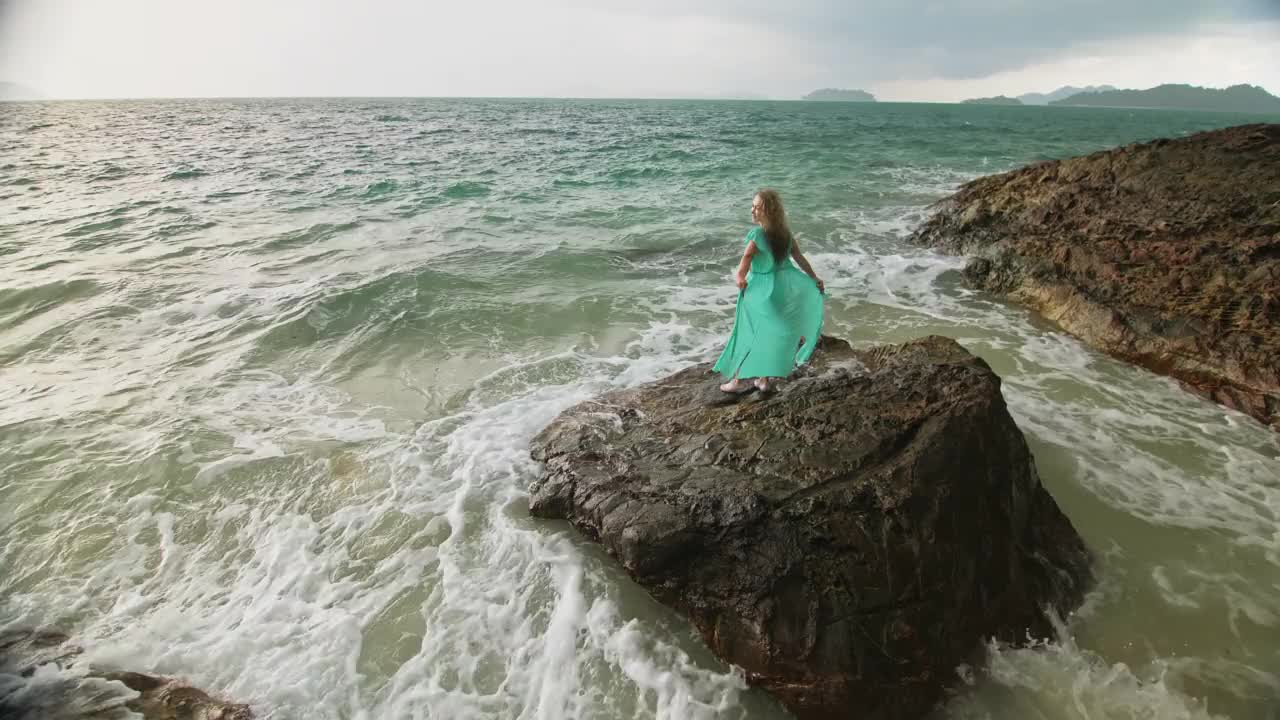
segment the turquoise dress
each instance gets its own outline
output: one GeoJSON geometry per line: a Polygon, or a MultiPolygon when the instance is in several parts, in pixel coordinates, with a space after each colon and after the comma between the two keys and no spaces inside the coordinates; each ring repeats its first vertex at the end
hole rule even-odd
{"type": "Polygon", "coordinates": [[[745,290],[741,291],[737,304],[733,330],[724,350],[713,369],[728,378],[787,377],[798,364],[810,359],[818,341],[823,321],[823,297],[814,280],[791,262],[789,246],[785,259],[776,263],[762,228],[756,227],[746,235],[744,246],[754,241],[758,250],[753,256],[745,290]]]}

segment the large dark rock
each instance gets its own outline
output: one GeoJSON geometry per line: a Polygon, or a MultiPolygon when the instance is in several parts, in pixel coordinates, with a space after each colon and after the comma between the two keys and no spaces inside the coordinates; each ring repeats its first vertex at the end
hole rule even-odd
{"type": "Polygon", "coordinates": [[[220,701],[176,679],[133,672],[89,668],[85,671],[65,672],[64,668],[71,666],[82,650],[57,631],[24,629],[0,633],[0,718],[16,720],[113,720],[140,715],[146,720],[251,720],[252,714],[247,706],[220,701]]]}
{"type": "Polygon", "coordinates": [[[929,710],[987,637],[1016,642],[1052,633],[1042,610],[1068,611],[1078,603],[1091,572],[1083,543],[1039,481],[1026,444],[1003,404],[999,379],[984,362],[947,338],[931,337],[902,345],[857,352],[841,341],[823,337],[813,364],[769,398],[723,396],[705,364],[650,384],[612,393],[566,411],[533,440],[533,454],[545,468],[531,489],[531,511],[538,516],[567,519],[606,548],[657,599],[687,615],[717,655],[743,668],[749,680],[771,691],[800,718],[913,718],[929,710]]]}
{"type": "Polygon", "coordinates": [[[1026,303],[1096,348],[1175,378],[1193,390],[1280,430],[1280,124],[1233,127],[1180,138],[1127,146],[1082,157],[1044,163],[973,181],[939,205],[939,211],[915,233],[915,241],[973,257],[965,271],[972,284],[1026,303]]]}

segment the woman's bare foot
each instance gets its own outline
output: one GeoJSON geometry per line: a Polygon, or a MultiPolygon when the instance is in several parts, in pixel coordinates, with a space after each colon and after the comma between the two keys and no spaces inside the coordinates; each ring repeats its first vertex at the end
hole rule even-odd
{"type": "Polygon", "coordinates": [[[719,388],[722,392],[733,394],[738,394],[746,392],[752,389],[752,385],[746,383],[742,383],[738,378],[734,378],[734,379],[726,383],[720,385],[719,388]]]}
{"type": "Polygon", "coordinates": [[[755,388],[762,393],[769,393],[773,388],[772,384],[768,380],[767,378],[757,378],[754,382],[755,388]]]}

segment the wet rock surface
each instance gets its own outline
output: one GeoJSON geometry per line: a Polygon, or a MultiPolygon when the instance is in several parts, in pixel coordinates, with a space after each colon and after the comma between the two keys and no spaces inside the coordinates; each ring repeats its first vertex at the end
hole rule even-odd
{"type": "Polygon", "coordinates": [[[1096,348],[1179,380],[1186,387],[1280,430],[1280,124],[1257,124],[1200,133],[1183,138],[1130,145],[1081,157],[1042,163],[970,182],[938,206],[938,212],[913,235],[916,242],[972,257],[964,273],[972,284],[1025,303],[1096,348]]]}
{"type": "Polygon", "coordinates": [[[174,678],[131,672],[80,666],[76,661],[82,650],[65,635],[54,630],[22,629],[0,633],[0,718],[15,720],[103,720],[141,716],[147,720],[251,720],[249,706],[221,701],[174,678]]]}
{"type": "Polygon", "coordinates": [[[950,339],[935,337],[863,351],[824,337],[812,363],[770,396],[726,396],[705,364],[640,387],[617,391],[569,409],[536,436],[531,449],[545,470],[531,488],[531,510],[536,516],[565,519],[605,547],[654,598],[688,616],[715,653],[744,669],[749,680],[773,693],[800,718],[915,718],[931,710],[956,678],[956,666],[973,660],[983,641],[994,636],[1012,642],[1052,635],[1044,608],[1070,612],[1090,580],[1089,556],[1079,536],[1040,482],[1024,438],[1005,409],[998,378],[984,362],[950,339]]]}

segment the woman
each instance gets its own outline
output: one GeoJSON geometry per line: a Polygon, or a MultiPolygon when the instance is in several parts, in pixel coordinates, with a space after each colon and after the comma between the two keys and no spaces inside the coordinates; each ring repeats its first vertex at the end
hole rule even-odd
{"type": "Polygon", "coordinates": [[[754,388],[764,392],[771,391],[770,378],[787,377],[797,364],[807,361],[816,346],[822,326],[824,283],[816,275],[789,230],[780,196],[776,191],[766,189],[755,194],[752,205],[752,219],[757,225],[745,237],[745,249],[735,275],[735,281],[740,291],[733,330],[726,347],[713,369],[730,379],[719,388],[726,393],[740,393],[752,389],[753,385],[743,380],[754,379],[754,388]]]}

